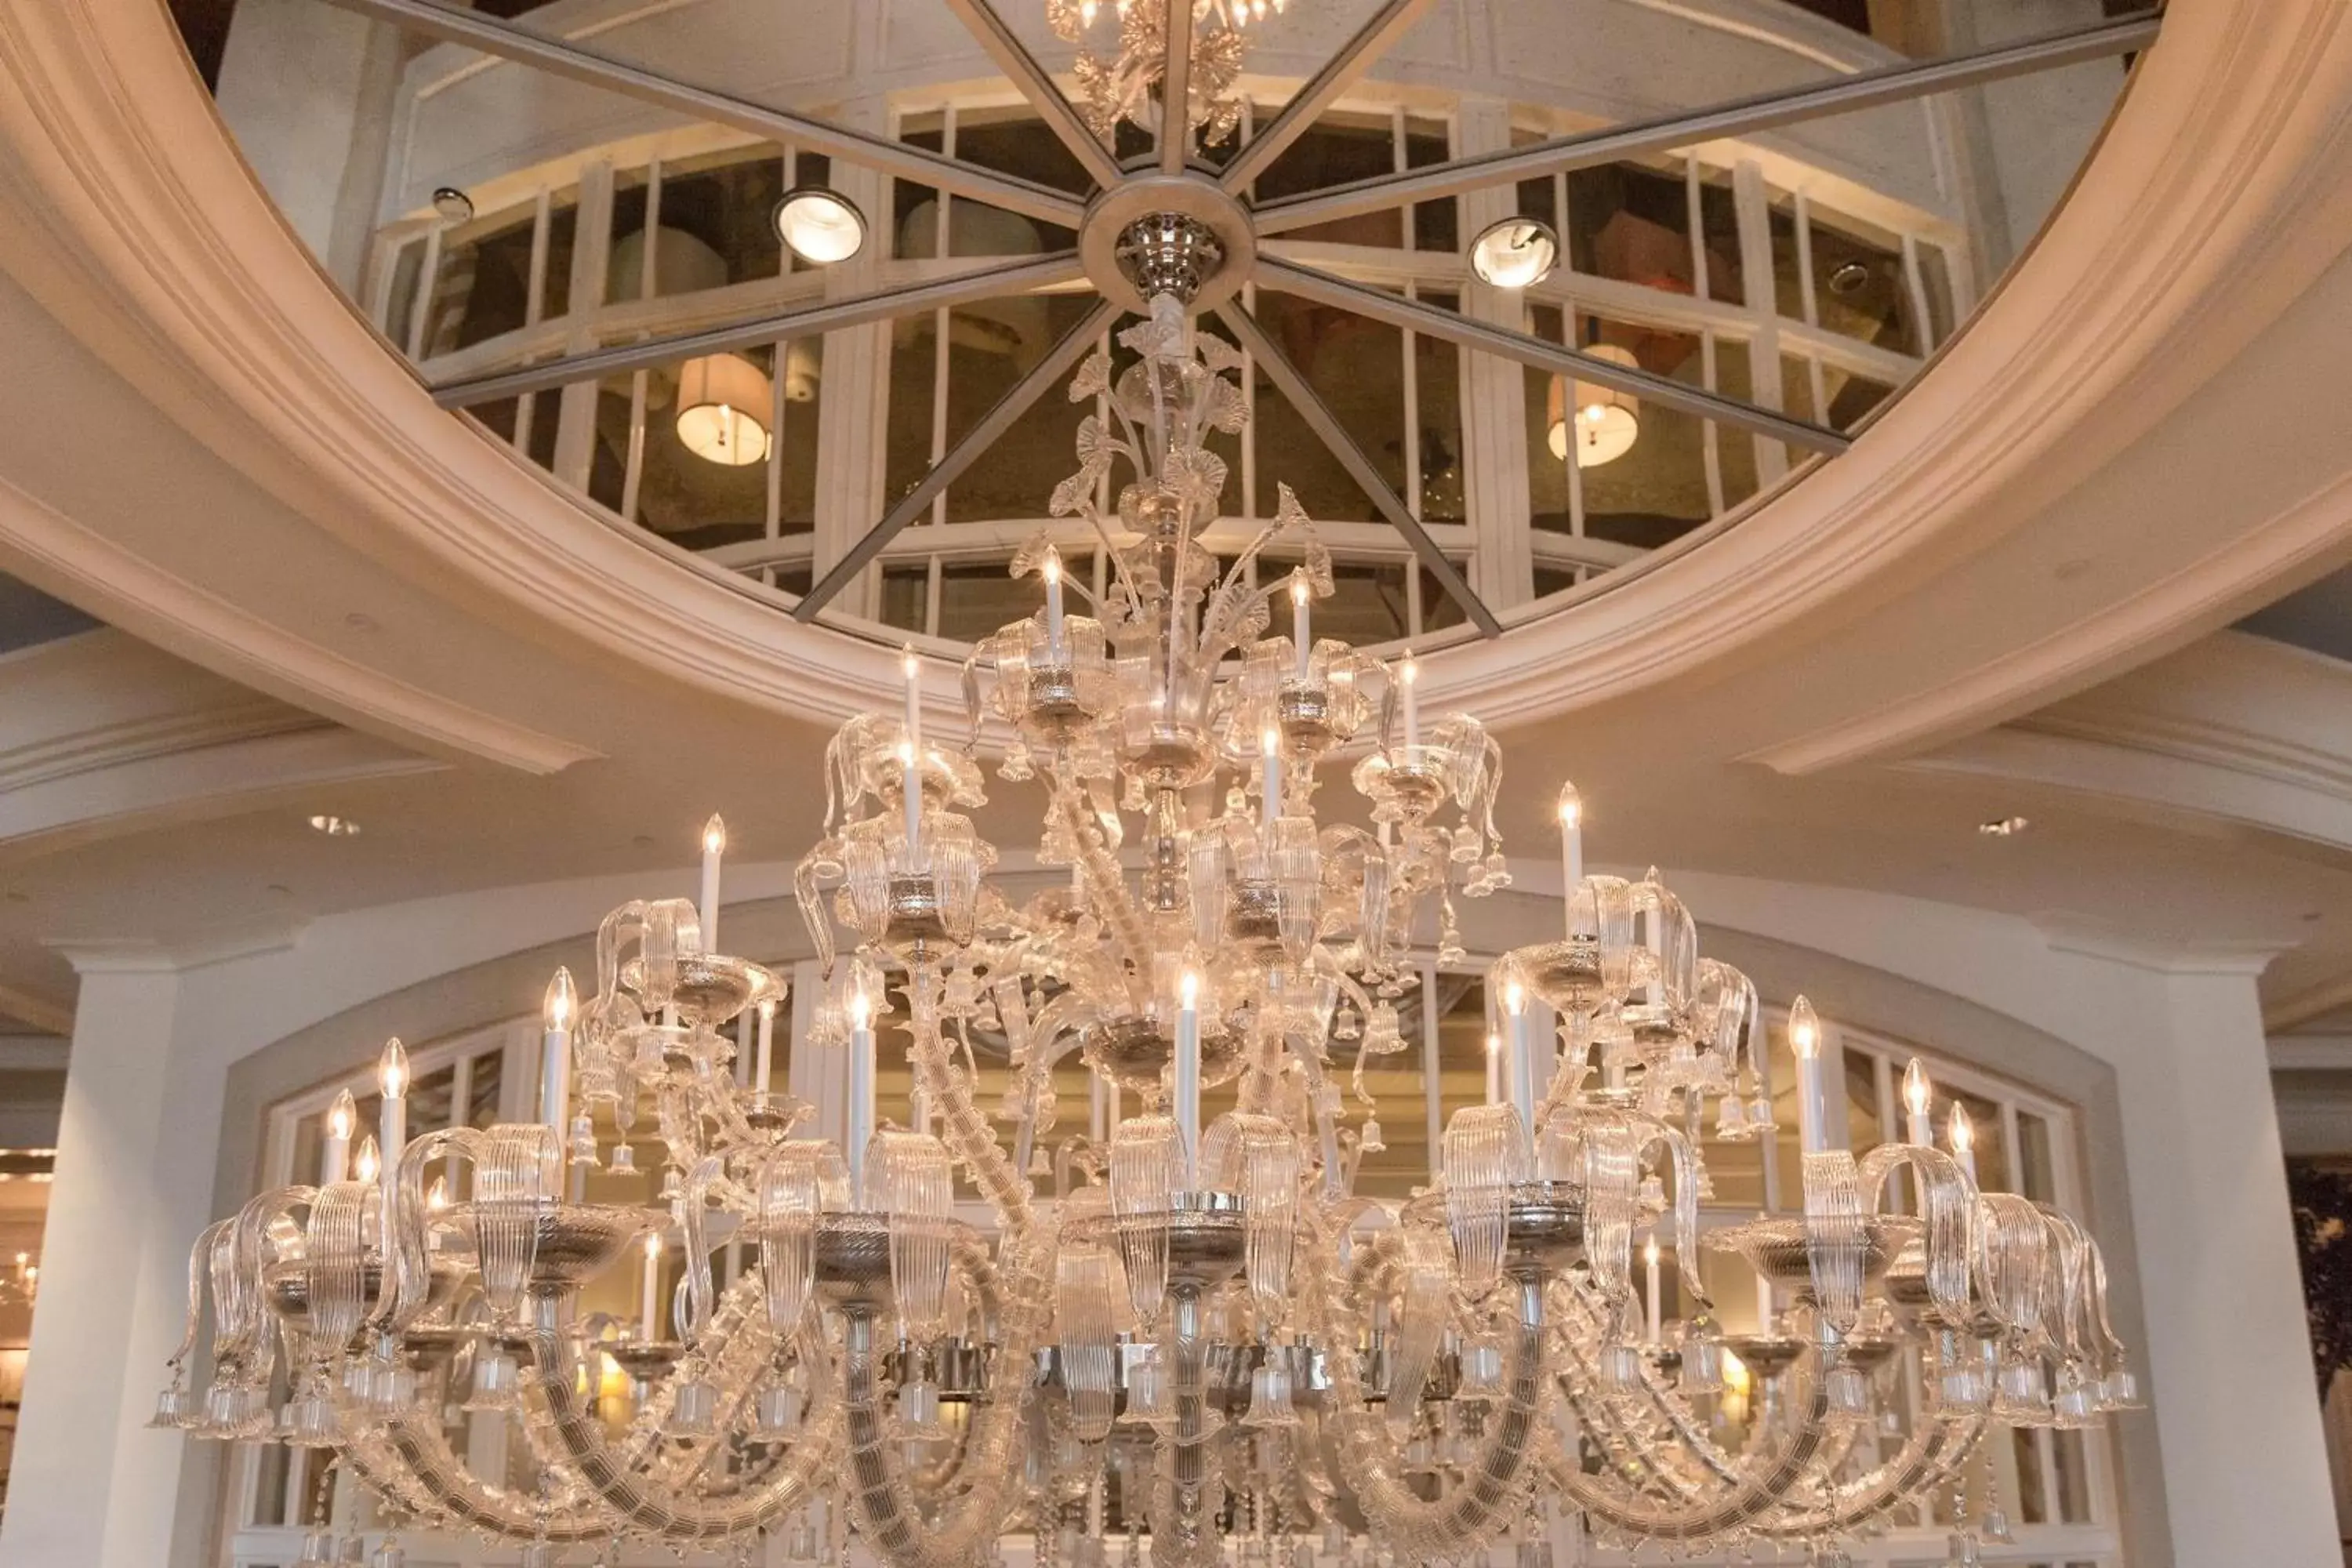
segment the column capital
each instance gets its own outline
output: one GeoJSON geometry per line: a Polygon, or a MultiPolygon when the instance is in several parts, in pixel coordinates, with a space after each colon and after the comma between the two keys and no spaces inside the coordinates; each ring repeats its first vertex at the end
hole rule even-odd
{"type": "Polygon", "coordinates": [[[305,918],[243,926],[183,941],[168,942],[149,938],[93,938],[54,941],[45,944],[66,959],[85,978],[95,974],[176,973],[295,947],[310,921],[305,918]]]}

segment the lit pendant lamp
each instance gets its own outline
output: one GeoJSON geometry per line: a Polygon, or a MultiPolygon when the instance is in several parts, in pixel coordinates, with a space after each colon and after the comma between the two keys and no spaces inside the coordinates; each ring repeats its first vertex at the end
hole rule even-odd
{"type": "Polygon", "coordinates": [[[714,354],[688,361],[680,367],[677,431],[681,441],[695,456],[721,466],[740,467],[761,462],[768,455],[770,435],[765,419],[773,396],[768,378],[750,361],[736,354],[714,354]]]}
{"type": "Polygon", "coordinates": [[[863,214],[846,196],[824,185],[803,185],[787,192],[773,209],[772,221],[781,240],[803,260],[819,265],[834,264],[855,256],[864,246],[867,229],[863,214]]]}
{"type": "MultiPolygon", "coordinates": [[[[1575,382],[1575,408],[1570,421],[1565,378],[1552,379],[1548,397],[1548,444],[1554,458],[1564,460],[1569,457],[1572,422],[1576,465],[1581,468],[1595,468],[1615,460],[1632,448],[1639,436],[1639,402],[1633,395],[1583,381],[1575,382]]],[[[1638,363],[1631,350],[1601,342],[1581,351],[1589,357],[1635,369],[1638,363]]]]}

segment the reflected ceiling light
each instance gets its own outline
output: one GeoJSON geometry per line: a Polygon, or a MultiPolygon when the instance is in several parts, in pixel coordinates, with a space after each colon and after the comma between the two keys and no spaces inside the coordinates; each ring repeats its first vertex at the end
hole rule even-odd
{"type": "Polygon", "coordinates": [[[1489,226],[1473,240],[1468,257],[1475,274],[1488,284],[1510,289],[1523,289],[1538,283],[1549,275],[1557,265],[1559,250],[1558,236],[1549,225],[1534,219],[1512,216],[1489,226]]]}
{"type": "Polygon", "coordinates": [[[839,262],[856,255],[865,244],[866,230],[864,216],[854,204],[835,191],[822,185],[803,185],[787,192],[778,203],[773,213],[773,224],[782,241],[803,259],[819,265],[839,262]]]}
{"type": "Polygon", "coordinates": [[[735,354],[715,354],[687,361],[680,368],[677,434],[689,451],[704,460],[728,467],[745,467],[766,459],[771,437],[765,417],[772,404],[772,390],[767,377],[749,360],[735,354]]]}
{"type": "Polygon", "coordinates": [[[1978,831],[1982,836],[1991,837],[2011,837],[2026,829],[2030,825],[2028,817],[2014,815],[1979,823],[1978,831]]]}
{"type": "Polygon", "coordinates": [[[322,814],[310,816],[308,820],[311,829],[330,837],[354,837],[362,831],[356,821],[331,815],[322,814]]]}
{"type": "MultiPolygon", "coordinates": [[[[1580,469],[1600,467],[1625,455],[1639,437],[1639,402],[1633,395],[1580,380],[1575,384],[1573,420],[1575,459],[1580,469]]],[[[1553,458],[1565,460],[1570,453],[1571,423],[1564,378],[1553,378],[1548,399],[1548,444],[1553,458]]],[[[1602,342],[1580,351],[1589,358],[1637,369],[1637,361],[1631,350],[1602,342]]]]}

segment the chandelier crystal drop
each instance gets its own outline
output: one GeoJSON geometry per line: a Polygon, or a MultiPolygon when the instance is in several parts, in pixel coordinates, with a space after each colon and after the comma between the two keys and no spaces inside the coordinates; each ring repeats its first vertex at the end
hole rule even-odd
{"type": "MultiPolygon", "coordinates": [[[[192,1253],[188,1324],[155,1425],[329,1450],[404,1526],[467,1530],[522,1544],[527,1563],[624,1537],[740,1554],[774,1531],[792,1557],[944,1568],[991,1562],[1007,1533],[1033,1534],[1040,1558],[1098,1566],[1122,1531],[1125,1563],[1340,1565],[1449,1559],[1513,1542],[1536,1563],[1562,1522],[1608,1541],[1837,1556],[1838,1544],[1958,1484],[2000,1426],[2081,1426],[2135,1402],[2095,1242],[2064,1213],[1979,1185],[1963,1109],[1943,1150],[1925,1073],[1906,1074],[1906,1136],[1857,1157],[1841,1147],[1844,1089],[1830,1031],[1801,997],[1789,1012],[1801,1145],[1801,1211],[1701,1233],[1702,1137],[1751,1141],[1773,1130],[1767,1030],[1749,980],[1700,952],[1692,916],[1662,880],[1586,873],[1587,802],[1561,789],[1562,922],[1493,963],[1489,1095],[1452,1116],[1426,1184],[1399,1206],[1356,1195],[1360,1163],[1382,1142],[1364,1073],[1403,1050],[1424,954],[1462,962],[1455,903],[1509,882],[1494,823],[1501,753],[1474,717],[1423,709],[1411,657],[1388,664],[1312,630],[1332,563],[1294,496],[1230,566],[1202,543],[1228,477],[1211,443],[1244,421],[1239,356],[1162,293],[1147,319],[1075,374],[1079,466],[1051,502],[1100,538],[1108,585],[1095,595],[1041,539],[1013,567],[1039,580],[1041,609],[983,640],[962,669],[969,728],[926,726],[912,655],[904,710],[851,719],[827,750],[828,820],[795,879],[824,978],[794,1051],[839,1066],[835,1118],[771,1086],[778,974],[716,947],[723,826],[706,830],[700,898],[630,902],[601,924],[592,986],[561,972],[547,990],[539,1120],[406,1136],[407,1056],[386,1048],[371,1170],[352,1170],[353,1105],[331,1112],[319,1182],[268,1190],[204,1233],[192,1253]],[[600,1111],[622,1130],[606,1168],[636,1169],[627,1141],[649,1106],[663,1153],[656,1207],[583,1202],[600,1111]],[[1020,876],[978,830],[987,758],[1044,803],[1020,876]],[[454,1406],[506,1418],[530,1463],[477,1477],[444,1427],[454,1406]],[[1702,1246],[1737,1256],[1756,1271],[1757,1314],[1727,1331],[1696,1268],[1702,1246]],[[1074,1057],[1099,1087],[1103,1132],[1068,1131],[1055,1068],[1074,1057]],[[877,1054],[912,1068],[909,1124],[876,1121],[877,1054]],[[582,1288],[603,1275],[642,1284],[635,1321],[581,1313],[582,1288]],[[1005,1052],[1010,1086],[983,1102],[974,1041],[1005,1052]],[[1907,1367],[1926,1392],[1910,1430],[1887,1422],[1907,1367]],[[609,1363],[631,1391],[625,1421],[597,1399],[609,1363]],[[210,1382],[188,1380],[209,1300],[210,1382]],[[1748,1412],[1745,1445],[1717,1441],[1733,1400],[1748,1412]],[[1673,1270],[1685,1321],[1660,1320],[1664,1269],[1673,1270]]],[[[1961,1508],[1956,1541],[2002,1530],[1961,1508]]]]}
{"type": "MultiPolygon", "coordinates": [[[[1045,0],[1045,19],[1057,38],[1081,46],[1075,65],[1082,113],[1095,134],[1109,140],[1121,120],[1156,132],[1162,110],[1157,93],[1164,79],[1168,55],[1168,6],[1160,0],[1045,0]],[[1108,36],[1116,38],[1107,53],[1097,52],[1097,43],[1108,36]]],[[[1245,58],[1250,33],[1286,9],[1286,0],[1192,0],[1185,129],[1197,135],[1201,145],[1213,145],[1230,137],[1240,123],[1242,103],[1233,91],[1245,58]]]]}

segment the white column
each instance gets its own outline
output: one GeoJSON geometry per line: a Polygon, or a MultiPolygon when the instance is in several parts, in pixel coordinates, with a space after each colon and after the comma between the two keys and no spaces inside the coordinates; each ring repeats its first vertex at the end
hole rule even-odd
{"type": "Polygon", "coordinates": [[[181,1329],[188,1247],[211,1215],[223,1096],[222,1075],[179,1045],[180,973],[152,951],[121,949],[71,952],[81,979],[43,1257],[42,1289],[34,1321],[8,1509],[0,1530],[0,1564],[7,1568],[157,1568],[197,1559],[204,1544],[174,1531],[184,1492],[205,1490],[214,1458],[177,1434],[145,1430],[181,1329]]]}
{"type": "Polygon", "coordinates": [[[2178,971],[2139,977],[2151,1004],[2137,1019],[2137,1041],[2147,1058],[2118,1072],[2147,1329],[2147,1390],[2161,1445],[2163,1475],[2177,1563],[2336,1562],[2336,1521],[2254,973],[2178,971]]]}
{"type": "MultiPolygon", "coordinates": [[[[1465,510],[1475,548],[1467,574],[1474,591],[1493,609],[1526,603],[1534,597],[1525,373],[1518,364],[1490,354],[1461,354],[1465,510]]],[[[1509,107],[1503,100],[1464,98],[1459,108],[1456,153],[1463,156],[1507,149],[1510,144],[1509,107]]],[[[1518,331],[1527,331],[1523,294],[1473,280],[1465,287],[1464,310],[1472,318],[1518,331]]],[[[1507,185],[1469,192],[1457,198],[1459,235],[1464,245],[1488,225],[1514,214],[1514,190],[1507,185]]]]}

